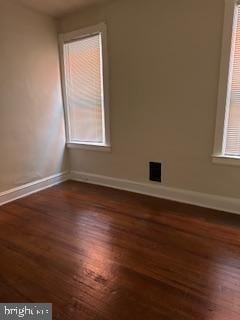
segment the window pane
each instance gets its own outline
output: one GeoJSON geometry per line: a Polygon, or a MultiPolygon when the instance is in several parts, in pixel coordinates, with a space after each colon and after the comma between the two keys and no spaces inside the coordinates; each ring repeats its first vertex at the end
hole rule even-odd
{"type": "Polygon", "coordinates": [[[64,57],[65,69],[67,102],[68,106],[70,138],[71,142],[81,142],[104,143],[103,116],[103,99],[102,72],[101,49],[101,35],[96,35],[65,44],[64,45],[64,57]]]}
{"type": "Polygon", "coordinates": [[[236,27],[233,34],[233,41],[232,45],[233,55],[233,60],[231,68],[230,89],[230,96],[229,113],[227,118],[226,133],[225,131],[226,139],[225,154],[236,156],[240,156],[240,5],[237,8],[237,14],[236,27]]]}

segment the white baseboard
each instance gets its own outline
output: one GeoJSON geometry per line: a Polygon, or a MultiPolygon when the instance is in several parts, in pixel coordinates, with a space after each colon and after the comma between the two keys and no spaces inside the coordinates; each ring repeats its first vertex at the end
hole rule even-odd
{"type": "Polygon", "coordinates": [[[64,172],[54,175],[35,181],[9,190],[4,192],[0,193],[0,206],[15,200],[25,197],[29,195],[58,184],[69,179],[69,173],[67,172],[64,172]]]}
{"type": "Polygon", "coordinates": [[[48,188],[70,179],[71,180],[79,181],[99,185],[105,186],[151,196],[155,197],[199,206],[237,214],[240,214],[240,199],[220,196],[216,195],[203,193],[187,190],[178,189],[155,184],[153,183],[141,183],[133,181],[98,175],[82,172],[72,171],[70,174],[67,172],[60,173],[40,180],[35,181],[13,189],[0,193],[0,206],[15,200],[48,188]]]}
{"type": "Polygon", "coordinates": [[[87,173],[82,172],[72,171],[68,177],[72,180],[79,181],[99,185],[106,186],[114,188],[152,196],[160,198],[199,206],[237,214],[240,214],[240,199],[221,196],[180,189],[163,186],[152,183],[142,183],[126,180],[104,176],[87,173]]]}

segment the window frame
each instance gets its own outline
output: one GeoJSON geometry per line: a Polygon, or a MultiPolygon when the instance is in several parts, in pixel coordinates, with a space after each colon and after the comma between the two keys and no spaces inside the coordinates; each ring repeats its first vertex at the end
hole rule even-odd
{"type": "Polygon", "coordinates": [[[230,91],[231,67],[233,61],[234,55],[234,49],[232,46],[232,41],[234,33],[234,29],[236,26],[237,14],[236,16],[237,5],[240,5],[239,0],[225,0],[224,21],[222,41],[221,63],[220,68],[220,75],[218,91],[217,114],[215,133],[214,150],[212,157],[213,157],[213,162],[218,164],[235,165],[240,166],[240,156],[234,156],[228,155],[224,153],[225,133],[226,123],[228,115],[229,102],[230,96],[230,91]]]}
{"type": "Polygon", "coordinates": [[[108,66],[107,37],[107,29],[105,23],[101,23],[96,25],[83,28],[71,32],[65,33],[61,33],[59,36],[60,65],[61,73],[62,92],[64,109],[65,120],[66,136],[66,144],[68,148],[77,148],[86,150],[101,151],[111,151],[110,134],[109,107],[109,89],[108,66]],[[81,142],[71,141],[70,132],[70,128],[69,109],[66,86],[65,70],[64,51],[64,44],[68,42],[74,41],[101,34],[101,57],[102,67],[103,101],[103,116],[104,138],[104,143],[86,142],[81,142]]]}

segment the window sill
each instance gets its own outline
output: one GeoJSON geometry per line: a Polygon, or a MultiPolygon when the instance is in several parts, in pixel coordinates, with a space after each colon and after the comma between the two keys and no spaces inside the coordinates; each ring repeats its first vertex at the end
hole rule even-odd
{"type": "Polygon", "coordinates": [[[67,143],[67,148],[74,149],[79,149],[93,151],[111,152],[111,146],[103,144],[99,144],[83,143],[74,142],[71,142],[67,143]]]}
{"type": "Polygon", "coordinates": [[[240,157],[236,156],[219,155],[213,155],[213,163],[224,165],[235,166],[240,166],[240,157]]]}

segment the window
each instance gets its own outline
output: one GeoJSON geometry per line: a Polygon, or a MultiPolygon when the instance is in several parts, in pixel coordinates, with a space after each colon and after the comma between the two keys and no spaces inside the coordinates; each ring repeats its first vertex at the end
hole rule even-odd
{"type": "Polygon", "coordinates": [[[67,140],[68,146],[74,146],[74,145],[103,148],[110,146],[109,137],[107,86],[106,49],[106,29],[104,23],[93,27],[88,28],[71,33],[61,35],[60,37],[62,68],[64,102],[66,118],[67,140]]]}
{"type": "Polygon", "coordinates": [[[240,2],[232,0],[225,0],[225,22],[223,38],[222,60],[221,65],[221,72],[219,88],[218,109],[215,143],[214,157],[216,162],[225,162],[231,164],[240,164],[240,85],[240,2]]]}

